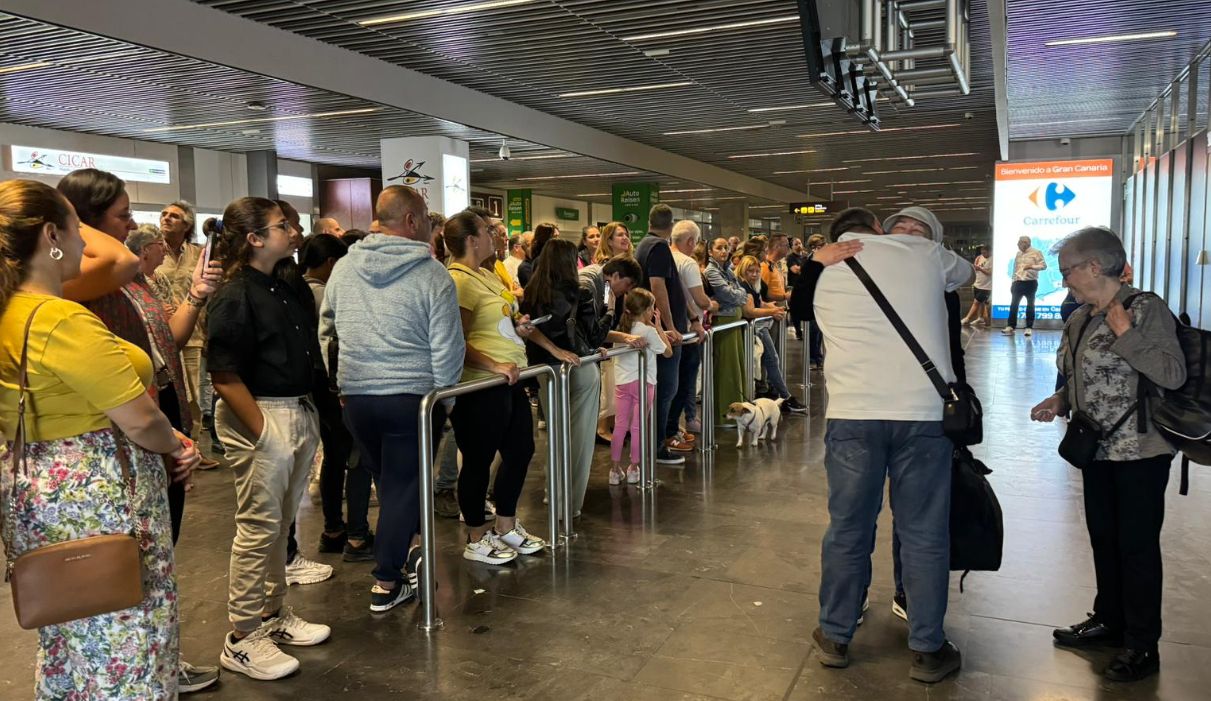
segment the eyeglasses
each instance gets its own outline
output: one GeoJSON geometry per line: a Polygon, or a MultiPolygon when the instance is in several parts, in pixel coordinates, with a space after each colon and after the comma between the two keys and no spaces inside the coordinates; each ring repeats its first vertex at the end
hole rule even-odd
{"type": "Polygon", "coordinates": [[[1075,271],[1076,269],[1089,263],[1090,259],[1067,267],[1060,267],[1059,269],[1062,279],[1067,280],[1071,273],[1075,271]]]}
{"type": "Polygon", "coordinates": [[[288,221],[277,222],[254,230],[254,233],[258,233],[267,230],[278,229],[288,234],[293,230],[288,221]]]}

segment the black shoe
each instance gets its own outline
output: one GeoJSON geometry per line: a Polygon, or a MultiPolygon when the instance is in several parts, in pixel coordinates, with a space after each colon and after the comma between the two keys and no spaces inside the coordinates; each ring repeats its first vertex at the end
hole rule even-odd
{"type": "Polygon", "coordinates": [[[898,592],[894,594],[892,604],[892,611],[894,615],[905,621],[908,621],[908,609],[906,595],[904,592],[898,592]]]}
{"type": "Polygon", "coordinates": [[[1116,682],[1132,682],[1141,680],[1159,672],[1159,654],[1155,651],[1144,651],[1128,649],[1118,655],[1108,666],[1102,675],[1108,680],[1116,682]]]}
{"type": "Polygon", "coordinates": [[[326,533],[321,533],[320,541],[318,549],[320,553],[340,553],[344,551],[347,538],[346,534],[343,530],[338,536],[330,536],[326,533]]]}
{"type": "Polygon", "coordinates": [[[458,518],[460,514],[459,506],[456,495],[455,490],[451,489],[439,490],[434,493],[434,511],[436,515],[445,518],[458,518]]]}
{"type": "Polygon", "coordinates": [[[361,546],[354,546],[348,542],[344,545],[342,559],[346,562],[365,562],[375,560],[374,549],[374,534],[369,534],[363,540],[361,546]]]}
{"type": "Polygon", "coordinates": [[[406,603],[415,597],[415,590],[405,581],[398,581],[393,589],[389,590],[384,589],[377,584],[372,587],[370,608],[372,612],[379,613],[387,611],[402,603],[406,603]]]}
{"type": "Polygon", "coordinates": [[[685,457],[674,453],[666,449],[662,449],[657,454],[655,461],[656,463],[664,465],[683,465],[685,462],[685,457]]]}
{"type": "Polygon", "coordinates": [[[939,650],[929,653],[913,651],[913,662],[910,672],[910,677],[915,680],[926,683],[937,683],[961,668],[961,653],[953,643],[946,641],[939,650]]]}
{"type": "Polygon", "coordinates": [[[418,545],[412,547],[408,553],[404,567],[409,584],[415,589],[419,588],[418,587],[420,566],[423,560],[421,547],[418,545]]]}
{"type": "Polygon", "coordinates": [[[834,668],[845,668],[849,666],[848,645],[837,643],[826,637],[818,626],[813,632],[812,636],[817,648],[819,661],[824,666],[834,668]]]}
{"type": "Polygon", "coordinates": [[[1104,624],[1100,622],[1095,614],[1090,614],[1089,618],[1081,622],[1068,627],[1053,630],[1053,637],[1057,645],[1073,648],[1104,647],[1121,647],[1123,643],[1123,636],[1121,632],[1109,628],[1104,624]]]}
{"type": "Polygon", "coordinates": [[[808,414],[808,408],[801,403],[793,396],[786,399],[782,406],[783,408],[791,413],[798,414],[808,414]]]}

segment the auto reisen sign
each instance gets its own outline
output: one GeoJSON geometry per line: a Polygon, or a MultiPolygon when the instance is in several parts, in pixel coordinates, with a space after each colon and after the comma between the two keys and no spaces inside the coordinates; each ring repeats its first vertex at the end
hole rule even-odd
{"type": "Polygon", "coordinates": [[[53,176],[62,176],[79,169],[93,168],[109,172],[128,182],[170,183],[169,162],[162,161],[35,147],[12,145],[10,149],[10,171],[53,176]]]}

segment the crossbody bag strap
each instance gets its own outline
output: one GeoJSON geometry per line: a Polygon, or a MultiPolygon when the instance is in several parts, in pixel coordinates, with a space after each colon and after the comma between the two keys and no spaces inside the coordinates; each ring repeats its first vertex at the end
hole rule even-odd
{"type": "MultiPolygon", "coordinates": [[[[1077,358],[1077,349],[1087,330],[1093,319],[1092,312],[1085,319],[1078,332],[1076,342],[1070,346],[1071,364],[1074,376],[1072,383],[1073,409],[1079,410],[1079,404],[1077,401],[1076,381],[1075,376],[1078,367],[1077,358]]],[[[1069,334],[1070,339],[1071,341],[1071,334],[1069,334]]]]}
{"type": "Polygon", "coordinates": [[[941,398],[945,401],[955,398],[949,386],[933,362],[886,297],[861,264],[854,257],[844,260],[866,289],[908,347],[928,377],[941,398]]]}
{"type": "Polygon", "coordinates": [[[12,484],[10,492],[0,499],[0,519],[7,560],[6,581],[14,560],[12,542],[12,525],[9,518],[16,501],[18,473],[24,470],[26,437],[25,414],[27,399],[28,373],[28,354],[29,338],[33,321],[37,312],[48,300],[43,300],[33,308],[24,326],[21,352],[18,371],[18,386],[17,419],[13,437],[10,447],[10,460],[12,484]],[[7,514],[3,510],[3,506],[8,506],[7,514]]]}

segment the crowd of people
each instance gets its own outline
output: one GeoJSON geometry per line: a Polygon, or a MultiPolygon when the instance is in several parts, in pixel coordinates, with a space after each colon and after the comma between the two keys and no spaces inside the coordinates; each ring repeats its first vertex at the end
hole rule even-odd
{"type": "MultiPolygon", "coordinates": [[[[657,416],[656,462],[677,467],[695,447],[703,411],[726,427],[728,405],[745,400],[744,332],[722,331],[714,341],[714,406],[699,406],[697,384],[706,329],[736,320],[769,318],[797,329],[810,320],[812,363],[822,363],[828,390],[826,450],[830,522],[823,546],[820,625],[813,635],[824,665],[841,668],[868,601],[875,528],[887,477],[894,510],[895,611],[908,621],[913,679],[934,683],[958,669],[961,654],[946,638],[951,441],[941,431],[942,401],[845,259],[860,257],[948,382],[966,383],[960,326],[988,320],[986,290],[992,263],[985,250],[974,265],[942,246],[942,225],[928,209],[912,206],[881,222],[867,209],[846,210],[832,223],[831,240],[790,241],[784,234],[704,241],[699,225],[657,204],[638,243],[623,223],[584,228],[575,243],[551,223],[511,237],[502,221],[475,207],[443,218],[412,188],[390,185],[377,197],[370,232],[348,230],[326,218],[305,238],[296,211],[285,201],[242,197],[202,226],[207,243],[193,243],[196,214],[188,201],[165,205],[158,226],[136,229],[122,180],[90,168],[66,175],[56,188],[26,179],[0,182],[0,429],[13,437],[21,388],[34,400],[25,426],[24,471],[5,472],[5,542],[10,558],[46,545],[100,533],[136,531],[141,542],[145,599],[138,607],[41,628],[37,683],[38,698],[166,698],[216,683],[219,669],[181,661],[174,555],[192,471],[227,463],[233,474],[236,525],[228,576],[228,631],[221,645],[221,667],[261,680],[282,679],[300,666],[282,647],[323,644],[332,629],[305,619],[287,603],[288,585],[324,581],[333,568],[300,555],[294,524],[318,454],[323,525],[318,550],[373,564],[368,608],[379,615],[413,599],[421,589],[419,452],[438,454],[434,511],[465,522],[464,559],[494,566],[543,551],[548,544],[525,528],[517,512],[535,450],[534,414],[551,416],[545,391],[519,377],[529,364],[567,365],[571,510],[575,518],[583,510],[598,443],[609,445],[609,485],[639,482],[640,396],[657,416]],[[432,417],[432,445],[420,446],[420,401],[432,390],[487,377],[505,382],[441,404],[432,417]],[[956,289],[975,280],[977,300],[963,319],[956,289]],[[590,362],[611,347],[637,349],[608,362],[590,362]],[[128,494],[120,470],[128,455],[136,477],[128,494]],[[208,430],[213,456],[203,456],[194,440],[208,430]],[[381,505],[373,530],[368,520],[372,489],[381,505]],[[647,354],[647,375],[640,378],[638,353],[647,354]]],[[[1093,618],[1055,633],[1059,644],[1077,646],[1115,641],[1128,647],[1106,676],[1137,679],[1159,666],[1160,524],[1170,448],[1145,425],[1107,438],[1097,471],[1085,470],[1085,497],[1100,589],[1093,618]],[[1147,496],[1138,508],[1121,508],[1127,493],[1147,496]]],[[[1181,385],[1185,372],[1164,304],[1151,297],[1124,312],[1123,247],[1109,231],[1080,231],[1060,250],[1061,273],[1085,305],[1073,318],[1083,333],[1060,348],[1060,373],[1074,379],[1031,414],[1044,422],[1079,407],[1107,420],[1133,399],[1117,391],[1139,372],[1161,388],[1181,385]]],[[[757,391],[796,415],[808,410],[788,389],[769,326],[756,330],[763,379],[757,391]]],[[[1041,268],[1027,240],[1017,265],[1025,283],[1041,268]]]]}

